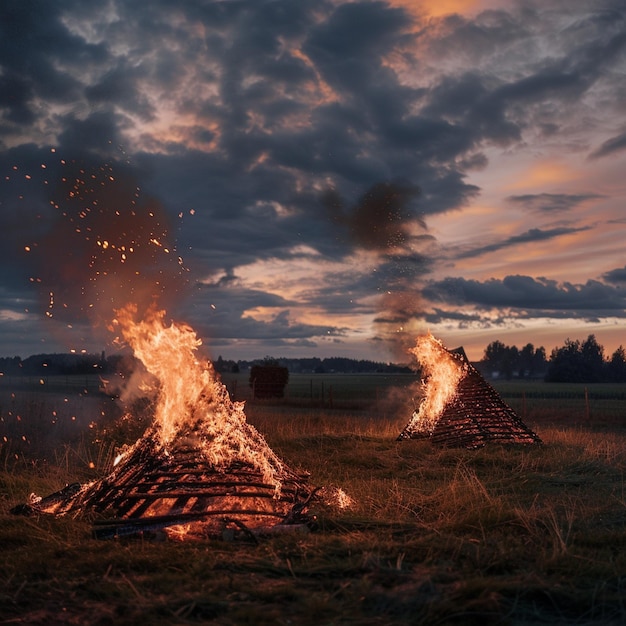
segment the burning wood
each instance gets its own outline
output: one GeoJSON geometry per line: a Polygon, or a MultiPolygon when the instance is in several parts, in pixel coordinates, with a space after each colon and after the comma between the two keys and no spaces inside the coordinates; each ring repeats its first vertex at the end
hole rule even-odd
{"type": "Polygon", "coordinates": [[[74,484],[44,498],[31,497],[30,503],[13,508],[13,513],[26,514],[49,513],[57,515],[98,515],[94,525],[94,535],[99,538],[108,538],[164,529],[170,537],[221,535],[228,528],[248,529],[249,533],[262,532],[270,526],[306,525],[312,521],[306,510],[316,492],[309,487],[306,475],[298,475],[284,466],[280,477],[282,490],[278,496],[275,484],[268,484],[257,469],[245,462],[234,462],[226,466],[216,466],[206,459],[201,446],[175,445],[166,449],[159,442],[152,427],[131,448],[109,475],[86,485],[74,484]]]}
{"type": "Polygon", "coordinates": [[[173,324],[167,328],[163,323],[163,312],[158,312],[138,323],[133,322],[133,308],[119,312],[117,322],[126,340],[154,378],[158,393],[154,423],[137,442],[123,451],[108,476],[89,484],[71,486],[45,498],[32,497],[29,504],[15,507],[14,513],[91,514],[99,515],[94,532],[97,537],[110,537],[163,528],[172,536],[219,534],[229,527],[253,534],[271,526],[293,526],[309,523],[307,508],[316,492],[309,486],[305,475],[298,474],[284,464],[270,448],[260,433],[246,421],[242,403],[232,403],[225,387],[216,377],[210,364],[196,360],[195,352],[200,343],[191,328],[173,324]]]}
{"type": "Polygon", "coordinates": [[[490,442],[510,444],[532,444],[541,443],[540,438],[526,426],[513,410],[505,403],[496,391],[470,363],[462,347],[450,352],[436,339],[429,334],[419,337],[412,351],[422,368],[424,379],[422,386],[422,401],[398,439],[417,438],[427,438],[436,444],[451,447],[479,448],[490,442]]]}

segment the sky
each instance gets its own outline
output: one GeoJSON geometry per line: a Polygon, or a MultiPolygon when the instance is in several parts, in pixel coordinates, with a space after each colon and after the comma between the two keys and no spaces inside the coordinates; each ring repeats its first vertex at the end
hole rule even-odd
{"type": "Polygon", "coordinates": [[[418,335],[429,331],[450,348],[463,346],[471,359],[480,359],[488,343],[553,348],[594,334],[607,356],[626,341],[626,175],[626,7],[623,0],[423,0],[224,0],[133,1],[127,0],[3,1],[0,5],[0,357],[75,351],[117,351],[116,312],[131,302],[140,318],[153,307],[166,311],[165,320],[193,327],[210,358],[346,357],[405,363],[418,335]]]}

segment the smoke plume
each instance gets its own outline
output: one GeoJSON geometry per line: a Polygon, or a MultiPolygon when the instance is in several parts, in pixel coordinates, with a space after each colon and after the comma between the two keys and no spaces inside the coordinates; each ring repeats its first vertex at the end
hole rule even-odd
{"type": "Polygon", "coordinates": [[[400,183],[382,182],[372,186],[350,207],[336,189],[328,189],[323,196],[323,202],[333,223],[346,234],[351,246],[374,252],[378,257],[378,280],[373,282],[379,295],[379,312],[375,320],[377,336],[389,344],[395,356],[406,358],[406,352],[413,344],[423,312],[416,282],[428,271],[430,263],[422,249],[434,239],[427,232],[425,221],[414,205],[421,190],[416,186],[400,183]]]}

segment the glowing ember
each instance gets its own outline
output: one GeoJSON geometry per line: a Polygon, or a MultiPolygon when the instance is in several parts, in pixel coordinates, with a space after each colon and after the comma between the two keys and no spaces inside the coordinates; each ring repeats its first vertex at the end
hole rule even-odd
{"type": "Polygon", "coordinates": [[[341,510],[350,509],[356,504],[355,500],[341,488],[337,487],[327,487],[329,486],[318,489],[317,494],[320,499],[328,506],[341,510]]]}
{"type": "Polygon", "coordinates": [[[454,358],[452,354],[446,350],[441,342],[429,333],[417,338],[416,345],[410,351],[416,358],[421,368],[423,375],[421,386],[423,398],[417,411],[415,411],[406,429],[407,431],[431,434],[435,426],[448,402],[456,395],[458,385],[467,372],[466,365],[454,358]]]}

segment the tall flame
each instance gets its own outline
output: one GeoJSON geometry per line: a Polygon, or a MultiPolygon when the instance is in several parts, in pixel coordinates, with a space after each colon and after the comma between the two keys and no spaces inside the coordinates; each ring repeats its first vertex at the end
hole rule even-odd
{"type": "Polygon", "coordinates": [[[135,322],[136,307],[130,305],[117,312],[116,322],[120,327],[122,335],[151,374],[157,379],[159,391],[155,415],[155,423],[160,441],[165,449],[191,438],[210,462],[217,467],[226,467],[234,461],[246,462],[260,471],[266,481],[280,491],[279,477],[284,465],[254,427],[246,422],[243,402],[232,402],[226,388],[218,379],[210,362],[197,360],[196,352],[201,343],[192,328],[183,324],[164,325],[165,311],[153,311],[139,322],[135,322]]]}
{"type": "Polygon", "coordinates": [[[415,347],[409,350],[416,358],[421,367],[422,375],[422,393],[423,397],[418,410],[414,412],[412,417],[405,430],[417,432],[432,433],[447,403],[454,397],[459,383],[468,371],[464,363],[460,363],[451,353],[446,350],[441,342],[429,333],[417,338],[415,347]]]}

